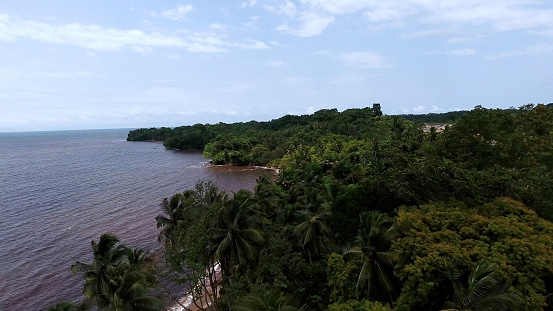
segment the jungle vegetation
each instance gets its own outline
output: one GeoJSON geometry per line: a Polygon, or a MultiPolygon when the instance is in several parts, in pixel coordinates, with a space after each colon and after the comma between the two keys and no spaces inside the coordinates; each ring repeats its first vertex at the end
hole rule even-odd
{"type": "MultiPolygon", "coordinates": [[[[273,121],[230,124],[196,125],[172,129],[142,129],[129,132],[129,140],[163,140],[166,148],[203,148],[205,157],[218,164],[275,166],[281,170],[277,178],[261,177],[253,191],[242,190],[235,193],[225,193],[206,180],[163,201],[163,211],[156,219],[165,248],[166,277],[190,287],[189,293],[206,310],[434,310],[553,310],[553,107],[542,105],[525,105],[514,111],[477,107],[463,114],[443,132],[422,130],[424,123],[411,121],[399,116],[382,115],[378,109],[321,110],[307,116],[286,116],[273,121]]],[[[101,278],[95,276],[84,292],[89,292],[101,278]]]]}

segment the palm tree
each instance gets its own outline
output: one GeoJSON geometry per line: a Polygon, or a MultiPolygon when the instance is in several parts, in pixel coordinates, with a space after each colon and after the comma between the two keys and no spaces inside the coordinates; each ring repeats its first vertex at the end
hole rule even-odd
{"type": "Polygon", "coordinates": [[[151,288],[151,275],[144,270],[134,269],[123,266],[118,268],[118,269],[114,284],[116,285],[116,290],[114,291],[111,306],[106,310],[121,311],[150,311],[165,310],[165,304],[163,300],[156,296],[150,294],[151,288]]]}
{"type": "Polygon", "coordinates": [[[174,244],[176,240],[176,236],[172,233],[180,227],[178,226],[186,225],[186,219],[190,221],[190,217],[187,217],[187,213],[191,206],[196,205],[197,197],[197,193],[193,190],[189,190],[173,195],[170,199],[164,198],[162,205],[164,213],[156,216],[157,228],[162,228],[157,239],[161,241],[164,237],[168,243],[174,244]]]}
{"type": "Polygon", "coordinates": [[[327,241],[332,241],[332,234],[330,229],[324,222],[325,217],[329,214],[323,213],[314,214],[307,210],[302,212],[304,214],[305,220],[294,228],[294,235],[298,236],[303,255],[308,258],[309,262],[312,263],[313,257],[319,257],[321,253],[328,250],[327,241]]]}
{"type": "Polygon", "coordinates": [[[150,259],[148,255],[148,252],[143,251],[142,249],[138,248],[133,249],[128,247],[126,247],[122,250],[125,256],[126,262],[128,264],[130,268],[133,268],[139,270],[144,267],[141,266],[150,259]]]}
{"type": "Polygon", "coordinates": [[[80,305],[76,305],[72,303],[68,302],[62,302],[55,305],[57,306],[51,307],[47,310],[49,311],[83,311],[88,310],[90,309],[90,305],[87,300],[80,305]]]}
{"type": "Polygon", "coordinates": [[[110,234],[102,234],[98,243],[92,240],[93,258],[93,262],[89,264],[78,262],[70,268],[75,273],[84,272],[85,284],[83,291],[84,296],[93,301],[101,308],[108,306],[111,301],[111,295],[114,291],[112,277],[116,268],[122,261],[124,257],[123,247],[115,245],[120,241],[116,237],[110,234]]]}
{"type": "Polygon", "coordinates": [[[253,213],[251,206],[252,202],[252,195],[249,191],[241,190],[235,194],[233,199],[229,199],[225,197],[219,207],[214,214],[214,221],[212,226],[208,231],[210,234],[213,245],[211,253],[214,260],[218,261],[221,265],[223,276],[230,276],[236,267],[242,267],[249,263],[255,262],[261,245],[264,243],[264,238],[261,232],[255,228],[257,225],[257,218],[253,213]]]}
{"type": "Polygon", "coordinates": [[[397,238],[397,230],[393,223],[393,219],[382,213],[370,211],[360,214],[361,228],[357,240],[357,246],[345,252],[344,257],[345,261],[356,260],[360,260],[363,264],[359,274],[355,294],[359,296],[361,288],[367,285],[367,298],[371,299],[371,294],[380,291],[387,293],[391,302],[394,303],[390,293],[393,291],[393,282],[391,270],[393,262],[395,261],[395,254],[390,249],[392,242],[397,238]]]}
{"type": "Polygon", "coordinates": [[[110,234],[103,234],[98,243],[92,240],[93,262],[89,264],[78,262],[71,267],[73,273],[83,273],[85,281],[83,293],[87,299],[95,303],[100,310],[163,310],[164,304],[162,300],[148,294],[153,287],[155,280],[152,273],[142,265],[148,256],[140,249],[131,249],[122,245],[117,246],[118,238],[110,234]]]}
{"type": "Polygon", "coordinates": [[[467,279],[467,282],[460,282],[458,270],[447,264],[445,273],[453,286],[453,293],[454,301],[446,301],[446,310],[455,311],[493,311],[514,310],[518,309],[519,301],[519,297],[514,294],[507,293],[508,286],[497,279],[494,266],[486,262],[481,262],[476,266],[475,270],[471,272],[467,279]]]}
{"type": "Polygon", "coordinates": [[[299,311],[306,310],[306,306],[303,306],[300,308],[297,307],[297,303],[288,297],[279,295],[275,293],[265,293],[263,294],[251,294],[245,297],[238,305],[233,308],[234,310],[245,311],[299,311]]]}
{"type": "Polygon", "coordinates": [[[280,188],[276,186],[270,178],[266,175],[262,175],[257,181],[254,193],[254,209],[263,214],[267,219],[271,219],[275,218],[282,209],[281,200],[284,193],[280,188]]]}

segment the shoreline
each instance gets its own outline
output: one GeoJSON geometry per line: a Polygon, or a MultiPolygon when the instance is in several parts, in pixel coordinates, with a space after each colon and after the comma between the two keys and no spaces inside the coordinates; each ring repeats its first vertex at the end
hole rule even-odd
{"type": "Polygon", "coordinates": [[[249,170],[247,169],[254,170],[275,171],[273,172],[280,173],[280,168],[276,167],[263,166],[253,165],[246,165],[242,166],[240,165],[226,164],[222,164],[218,165],[216,164],[212,164],[210,160],[207,166],[213,167],[228,168],[235,168],[238,170],[249,170]]]}
{"type": "MultiPolygon", "coordinates": [[[[211,285],[208,285],[203,291],[200,297],[195,301],[191,300],[194,298],[189,294],[184,295],[170,307],[165,309],[167,311],[193,311],[202,310],[210,307],[211,303],[207,302],[207,298],[213,293],[211,285]]],[[[215,271],[215,279],[214,281],[216,284],[221,281],[222,275],[221,269],[218,262],[214,267],[215,271]]],[[[216,290],[218,296],[213,299],[217,300],[220,298],[218,292],[220,289],[221,285],[217,285],[216,290]]],[[[211,284],[207,276],[203,279],[208,282],[207,283],[211,284]]],[[[207,273],[209,269],[207,269],[206,272],[207,273]]]]}
{"type": "MultiPolygon", "coordinates": [[[[273,171],[277,173],[278,175],[280,172],[280,168],[276,167],[265,166],[253,165],[245,165],[223,164],[213,164],[211,159],[206,159],[208,162],[208,166],[217,167],[225,167],[248,168],[252,168],[262,170],[273,171]]],[[[202,152],[205,150],[201,149],[187,149],[169,148],[165,147],[166,150],[169,150],[177,152],[202,152]]],[[[161,144],[165,143],[163,141],[155,140],[141,140],[144,142],[149,142],[154,143],[161,144]]],[[[133,142],[135,141],[130,141],[133,142]]]]}

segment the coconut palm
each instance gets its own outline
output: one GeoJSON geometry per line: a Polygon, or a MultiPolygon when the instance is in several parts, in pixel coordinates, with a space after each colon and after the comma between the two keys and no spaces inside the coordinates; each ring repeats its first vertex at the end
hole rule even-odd
{"type": "Polygon", "coordinates": [[[121,311],[150,311],[165,310],[165,304],[163,300],[156,296],[150,294],[152,285],[150,274],[144,270],[134,269],[123,266],[118,268],[117,275],[114,281],[115,288],[111,304],[106,310],[121,311]]]}
{"type": "Polygon", "coordinates": [[[393,219],[384,214],[377,212],[365,212],[360,215],[361,227],[357,240],[356,246],[344,253],[344,257],[345,261],[358,260],[362,262],[362,267],[359,273],[358,280],[356,286],[356,295],[360,296],[360,291],[363,287],[367,287],[366,294],[367,298],[371,299],[371,294],[378,292],[382,292],[387,293],[392,303],[391,293],[393,290],[392,265],[395,260],[395,254],[390,249],[392,242],[397,238],[397,230],[393,223],[393,219]]]}
{"type": "Polygon", "coordinates": [[[249,191],[241,190],[235,194],[233,199],[224,198],[214,214],[214,218],[213,225],[208,229],[213,245],[211,253],[214,260],[219,261],[224,276],[229,276],[234,271],[236,267],[242,267],[257,260],[257,256],[264,239],[261,231],[256,229],[257,225],[257,219],[251,207],[252,201],[252,195],[249,191]]]}
{"type": "Polygon", "coordinates": [[[62,302],[55,305],[57,306],[51,307],[47,310],[49,311],[83,311],[88,310],[90,309],[90,305],[87,300],[80,305],[77,305],[70,302],[62,302]]]}
{"type": "Polygon", "coordinates": [[[262,175],[257,181],[254,193],[254,209],[258,211],[263,214],[266,218],[271,219],[275,218],[282,209],[281,200],[284,193],[280,188],[276,186],[270,178],[266,175],[262,175]]]}
{"type": "Polygon", "coordinates": [[[111,296],[115,289],[113,288],[112,277],[116,268],[122,261],[124,257],[123,247],[115,245],[120,241],[116,237],[110,234],[103,234],[100,238],[99,242],[92,241],[93,257],[93,262],[89,264],[78,262],[70,268],[75,273],[84,272],[85,284],[83,291],[85,297],[95,302],[100,309],[110,304],[111,296]]]}
{"type": "Polygon", "coordinates": [[[508,284],[501,283],[497,278],[494,266],[486,262],[480,262],[470,274],[467,279],[466,283],[459,281],[459,271],[450,265],[446,266],[445,273],[453,286],[453,301],[446,301],[446,310],[455,311],[492,311],[517,310],[519,303],[519,297],[513,294],[507,292],[508,284]]]}
{"type": "Polygon", "coordinates": [[[149,260],[148,252],[143,251],[142,249],[138,248],[133,249],[128,247],[126,247],[122,250],[125,256],[126,263],[128,264],[130,268],[133,268],[139,270],[143,268],[143,264],[149,260]]]}
{"type": "Polygon", "coordinates": [[[118,244],[118,238],[110,234],[103,234],[98,243],[92,240],[93,262],[89,264],[78,262],[70,268],[75,273],[83,273],[85,281],[83,293],[87,299],[95,303],[100,310],[163,310],[164,305],[162,300],[148,294],[153,287],[155,280],[151,272],[142,265],[148,256],[140,249],[131,249],[118,244]]]}
{"type": "Polygon", "coordinates": [[[330,229],[324,222],[325,217],[329,214],[325,213],[320,213],[314,214],[308,210],[301,212],[304,216],[305,220],[294,228],[294,235],[298,236],[302,252],[311,264],[313,259],[319,257],[323,252],[328,251],[328,247],[327,242],[332,241],[332,234],[330,229]]]}
{"type": "Polygon", "coordinates": [[[158,240],[166,239],[166,242],[175,244],[176,236],[172,234],[178,227],[184,224],[186,217],[186,210],[190,205],[194,204],[196,193],[192,190],[187,190],[187,191],[173,195],[170,199],[164,198],[162,205],[164,213],[156,216],[157,228],[162,228],[158,236],[158,240]]]}
{"type": "Polygon", "coordinates": [[[279,295],[275,293],[265,293],[263,294],[251,294],[246,296],[238,305],[233,308],[234,310],[245,311],[298,311],[307,310],[306,306],[298,307],[296,302],[288,297],[279,295]]]}

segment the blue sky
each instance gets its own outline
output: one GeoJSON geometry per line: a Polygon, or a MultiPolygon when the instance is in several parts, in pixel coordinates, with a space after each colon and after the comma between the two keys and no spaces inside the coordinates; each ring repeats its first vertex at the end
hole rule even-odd
{"type": "Polygon", "coordinates": [[[100,0],[96,1],[18,1],[3,1],[0,7],[0,131],[176,126],[184,124],[268,120],[288,114],[306,114],[325,108],[343,109],[368,107],[379,101],[385,114],[442,112],[472,108],[477,105],[493,108],[517,107],[529,103],[553,103],[553,2],[546,0],[313,0],[181,1],[100,0]]]}

